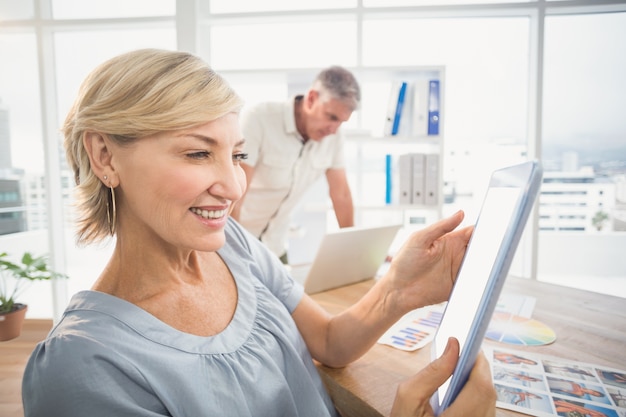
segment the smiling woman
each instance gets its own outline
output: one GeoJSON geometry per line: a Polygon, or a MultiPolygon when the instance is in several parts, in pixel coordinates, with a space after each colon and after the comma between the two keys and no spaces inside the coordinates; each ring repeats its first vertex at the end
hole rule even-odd
{"type": "MultiPolygon", "coordinates": [[[[245,174],[238,161],[243,157],[243,142],[236,113],[231,112],[211,121],[177,133],[167,131],[133,139],[126,137],[121,139],[94,132],[86,132],[83,137],[84,149],[89,154],[90,164],[95,176],[102,179],[108,187],[102,187],[109,198],[105,205],[109,213],[106,218],[110,230],[116,230],[118,239],[143,236],[151,243],[165,243],[203,251],[215,251],[224,244],[223,230],[234,203],[240,199],[245,189],[245,174]],[[117,217],[117,223],[111,226],[117,217]]],[[[88,217],[82,224],[92,224],[88,217]]]]}
{"type": "MultiPolygon", "coordinates": [[[[331,366],[343,366],[363,355],[389,326],[409,311],[430,302],[446,300],[472,229],[454,230],[464,218],[460,212],[412,236],[404,252],[395,256],[390,270],[352,310],[332,317],[310,298],[267,247],[228,216],[245,189],[245,175],[240,161],[246,157],[238,117],[242,102],[229,85],[202,60],[188,53],[143,48],[115,57],[101,64],[86,78],[63,126],[67,158],[77,185],[79,209],[78,242],[86,245],[115,235],[114,252],[91,290],[74,294],[59,323],[35,349],[25,369],[23,383],[24,412],[27,417],[48,415],[50,409],[65,417],[154,415],[189,416],[257,415],[338,416],[337,412],[312,359],[331,366]]],[[[399,390],[392,415],[406,415],[404,409],[424,409],[423,402],[451,372],[458,355],[458,344],[452,341],[436,367],[423,371],[407,382],[427,393],[415,396],[412,389],[399,390]]],[[[474,372],[456,412],[476,409],[476,416],[494,415],[495,396],[486,359],[481,357],[474,372]]]]}
{"type": "MultiPolygon", "coordinates": [[[[207,69],[204,63],[183,53],[166,54],[155,49],[122,55],[103,64],[82,85],[79,95],[67,117],[63,129],[68,162],[73,167],[75,179],[78,186],[79,222],[79,242],[86,243],[97,241],[108,235],[111,229],[114,190],[123,180],[131,182],[131,176],[123,178],[112,168],[106,165],[116,163],[115,152],[119,152],[118,158],[129,160],[143,155],[136,150],[149,140],[151,147],[166,152],[171,145],[170,133],[161,133],[186,129],[216,120],[229,113],[238,112],[242,105],[241,101],[219,76],[207,69]],[[146,73],[141,64],[145,59],[154,63],[150,73],[146,73]],[[130,86],[120,82],[121,70],[124,78],[135,80],[130,86]],[[107,99],[99,99],[101,88],[108,91],[107,99]],[[91,169],[84,165],[88,160],[91,164],[91,169]]],[[[149,169],[152,164],[150,159],[139,159],[138,164],[142,170],[149,169]]],[[[231,137],[232,146],[241,146],[241,138],[237,131],[231,137]]],[[[191,155],[185,157],[191,162],[198,151],[198,144],[194,143],[195,148],[185,151],[191,155]]],[[[119,203],[123,208],[126,202],[121,186],[119,203]]],[[[202,133],[194,132],[195,136],[207,136],[202,133]]],[[[180,159],[179,154],[175,152],[173,158],[180,159]]],[[[204,142],[195,140],[202,143],[202,149],[207,148],[204,142]]],[[[133,164],[121,165],[125,169],[133,164]]]]}

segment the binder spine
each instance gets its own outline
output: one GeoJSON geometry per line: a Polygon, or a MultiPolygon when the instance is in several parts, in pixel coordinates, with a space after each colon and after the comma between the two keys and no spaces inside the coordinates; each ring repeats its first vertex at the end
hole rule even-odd
{"type": "Polygon", "coordinates": [[[426,136],[428,132],[428,118],[429,84],[429,80],[425,79],[418,79],[414,84],[413,88],[412,111],[412,136],[419,137],[426,136]]]}
{"type": "Polygon", "coordinates": [[[425,191],[426,171],[425,154],[420,153],[416,153],[412,155],[412,173],[413,177],[412,186],[412,204],[423,205],[425,202],[425,191]]]}
{"type": "Polygon", "coordinates": [[[439,162],[440,164],[439,155],[435,154],[427,154],[425,158],[425,187],[424,204],[427,205],[436,206],[439,202],[439,195],[441,191],[439,188],[439,162]]]}
{"type": "Polygon", "coordinates": [[[430,80],[429,85],[429,94],[428,117],[428,135],[439,135],[439,128],[440,120],[439,122],[440,98],[440,85],[439,80],[430,80]]]}
{"type": "Polygon", "coordinates": [[[392,203],[392,173],[393,175],[392,168],[392,155],[388,153],[385,157],[385,168],[386,182],[385,199],[385,203],[388,205],[392,203]]]}
{"type": "Polygon", "coordinates": [[[407,82],[402,82],[399,89],[397,101],[393,123],[392,128],[391,135],[397,135],[399,131],[403,108],[404,108],[405,99],[407,87],[407,82]]]}
{"type": "Polygon", "coordinates": [[[399,188],[399,196],[398,203],[406,205],[412,204],[413,183],[412,162],[412,154],[404,154],[399,156],[398,161],[399,183],[398,190],[399,188]]]}

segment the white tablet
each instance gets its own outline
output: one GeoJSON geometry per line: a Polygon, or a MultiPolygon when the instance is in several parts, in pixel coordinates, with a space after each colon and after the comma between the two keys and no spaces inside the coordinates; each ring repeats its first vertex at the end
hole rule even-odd
{"type": "Polygon", "coordinates": [[[437,416],[452,403],[467,380],[481,346],[486,331],[507,275],[518,244],[541,184],[542,170],[537,160],[497,170],[492,175],[475,227],[460,268],[448,303],[431,347],[432,360],[442,355],[449,337],[455,337],[460,342],[460,356],[453,374],[435,393],[431,399],[431,404],[437,416]]]}

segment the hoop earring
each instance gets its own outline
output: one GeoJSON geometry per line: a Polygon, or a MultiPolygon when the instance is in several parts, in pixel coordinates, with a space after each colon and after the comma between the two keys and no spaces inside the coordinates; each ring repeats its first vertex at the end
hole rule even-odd
{"type": "MultiPolygon", "coordinates": [[[[114,188],[110,187],[111,198],[112,210],[112,219],[110,219],[109,224],[110,234],[114,236],[116,225],[116,204],[114,188]]],[[[109,212],[108,209],[107,212],[109,212]]]]}
{"type": "MultiPolygon", "coordinates": [[[[114,188],[111,186],[109,186],[111,197],[111,204],[108,197],[106,201],[107,209],[107,220],[108,222],[110,235],[114,235],[116,222],[116,205],[114,188]]],[[[107,174],[102,178],[106,181],[108,178],[107,174]]]]}

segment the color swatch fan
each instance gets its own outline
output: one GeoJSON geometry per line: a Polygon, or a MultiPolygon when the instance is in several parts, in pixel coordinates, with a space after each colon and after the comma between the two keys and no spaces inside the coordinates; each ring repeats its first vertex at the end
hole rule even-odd
{"type": "Polygon", "coordinates": [[[552,329],[540,321],[530,318],[519,316],[509,313],[496,311],[493,315],[485,335],[486,338],[499,342],[516,345],[531,346],[535,346],[549,344],[556,340],[556,334],[552,329]]]}

